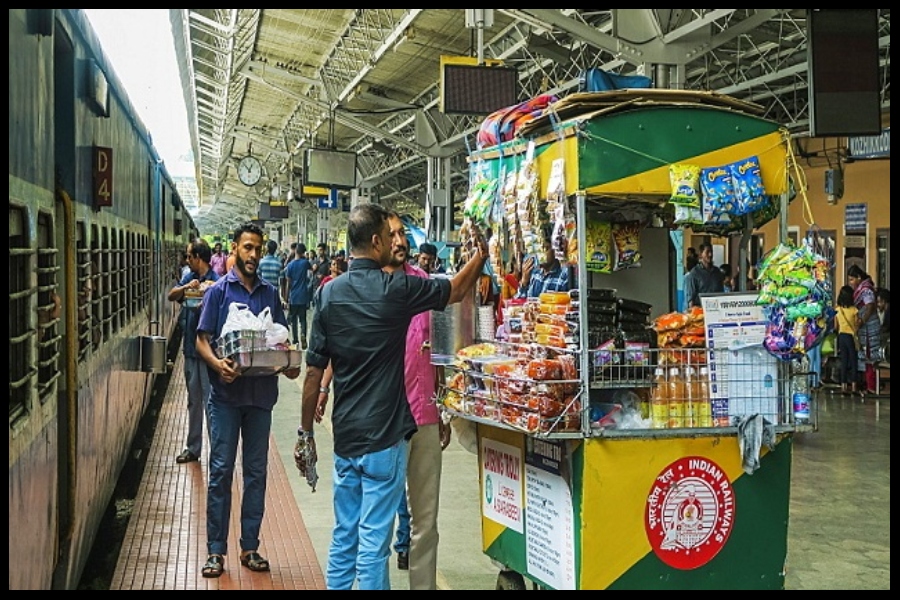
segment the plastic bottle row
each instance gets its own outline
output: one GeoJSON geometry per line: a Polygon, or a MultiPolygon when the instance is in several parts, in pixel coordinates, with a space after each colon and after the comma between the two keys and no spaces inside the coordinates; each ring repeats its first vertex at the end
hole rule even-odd
{"type": "Polygon", "coordinates": [[[707,367],[687,367],[656,368],[649,403],[649,414],[653,429],[702,428],[727,426],[727,423],[716,423],[712,413],[708,382],[707,367]]]}

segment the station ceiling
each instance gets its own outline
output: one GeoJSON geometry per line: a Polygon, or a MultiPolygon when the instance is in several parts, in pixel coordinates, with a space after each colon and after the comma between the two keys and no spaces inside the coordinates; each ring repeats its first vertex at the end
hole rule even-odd
{"type": "MultiPolygon", "coordinates": [[[[422,213],[435,163],[449,164],[452,197],[465,196],[467,159],[483,116],[443,114],[440,110],[440,56],[484,57],[518,69],[521,101],[547,92],[561,97],[578,90],[581,72],[594,66],[619,75],[645,74],[653,78],[656,86],[720,92],[761,105],[764,117],[783,124],[797,137],[809,134],[806,9],[493,9],[491,25],[480,27],[465,9],[169,9],[197,165],[199,193],[190,211],[201,232],[224,232],[257,215],[259,203],[268,201],[276,187],[282,200],[301,186],[303,149],[325,147],[357,152],[362,189],[381,203],[410,214],[422,213]],[[237,179],[237,162],[250,153],[263,161],[265,174],[258,185],[248,188],[237,179]]],[[[882,110],[890,111],[890,9],[878,9],[882,110]]],[[[292,201],[291,216],[314,208],[292,201]]]]}

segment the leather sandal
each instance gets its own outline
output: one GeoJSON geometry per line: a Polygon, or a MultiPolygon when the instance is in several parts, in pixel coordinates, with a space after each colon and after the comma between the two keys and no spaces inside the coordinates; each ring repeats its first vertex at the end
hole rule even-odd
{"type": "Polygon", "coordinates": [[[240,561],[243,566],[254,572],[266,572],[270,570],[269,562],[256,551],[243,552],[241,556],[240,561]]]}
{"type": "Polygon", "coordinates": [[[202,576],[205,578],[218,578],[224,573],[224,557],[219,554],[210,554],[205,564],[202,569],[202,576]]]}

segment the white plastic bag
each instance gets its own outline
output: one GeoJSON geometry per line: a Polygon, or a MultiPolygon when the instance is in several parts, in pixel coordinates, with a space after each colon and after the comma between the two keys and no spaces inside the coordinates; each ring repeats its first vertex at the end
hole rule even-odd
{"type": "Polygon", "coordinates": [[[221,332],[222,337],[233,331],[251,330],[256,331],[263,331],[265,328],[261,321],[257,316],[253,314],[248,305],[241,303],[231,303],[229,307],[227,318],[221,332]]]}
{"type": "Polygon", "coordinates": [[[266,343],[266,348],[274,348],[287,343],[290,333],[288,329],[283,325],[274,322],[271,313],[270,307],[265,307],[258,316],[261,324],[265,331],[266,343]]]}
{"type": "Polygon", "coordinates": [[[260,324],[262,330],[268,331],[273,324],[273,321],[271,315],[271,309],[268,307],[266,307],[259,313],[258,317],[260,324]]]}
{"type": "Polygon", "coordinates": [[[290,332],[286,326],[276,323],[272,323],[270,327],[266,331],[266,347],[273,348],[287,343],[289,338],[290,332]]]}

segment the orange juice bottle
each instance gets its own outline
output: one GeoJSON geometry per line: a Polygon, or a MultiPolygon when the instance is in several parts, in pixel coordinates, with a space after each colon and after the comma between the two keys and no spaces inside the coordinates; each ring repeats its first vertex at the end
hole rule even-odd
{"type": "Polygon", "coordinates": [[[668,429],[684,428],[686,396],[687,397],[685,381],[679,368],[673,366],[668,373],[668,387],[669,391],[668,406],[668,429]]]}
{"type": "Polygon", "coordinates": [[[711,400],[709,392],[709,374],[708,367],[700,367],[699,376],[695,382],[696,391],[694,397],[698,400],[694,400],[696,406],[694,410],[696,422],[696,427],[706,428],[713,427],[713,422],[711,406],[711,400]]]}
{"type": "Polygon", "coordinates": [[[652,389],[650,403],[650,411],[651,425],[653,429],[664,429],[668,428],[669,416],[669,389],[666,379],[666,372],[662,367],[655,370],[654,386],[652,389]]]}

